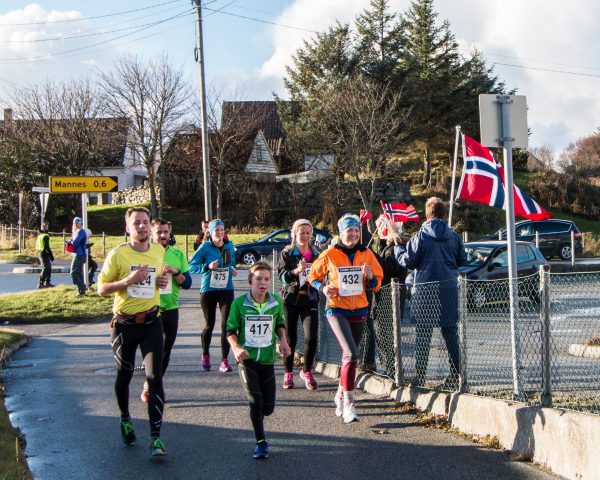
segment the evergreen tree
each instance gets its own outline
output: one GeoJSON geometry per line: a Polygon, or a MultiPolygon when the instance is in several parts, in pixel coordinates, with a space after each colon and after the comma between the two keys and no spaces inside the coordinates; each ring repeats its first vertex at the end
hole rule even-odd
{"type": "Polygon", "coordinates": [[[407,58],[409,73],[409,95],[416,106],[413,112],[418,131],[419,140],[417,146],[423,149],[423,185],[429,185],[431,178],[431,163],[434,150],[442,145],[448,136],[452,137],[454,109],[459,98],[459,85],[461,81],[461,61],[458,51],[458,46],[446,20],[439,27],[436,23],[437,14],[433,9],[433,0],[414,0],[406,15],[407,58]]]}

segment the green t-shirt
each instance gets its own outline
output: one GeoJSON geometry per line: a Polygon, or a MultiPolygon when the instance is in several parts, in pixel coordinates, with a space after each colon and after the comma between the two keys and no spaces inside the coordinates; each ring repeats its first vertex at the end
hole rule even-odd
{"type": "MultiPolygon", "coordinates": [[[[164,254],[164,264],[167,264],[183,273],[189,272],[189,267],[184,252],[177,248],[169,245],[164,254]]],[[[171,274],[170,285],[167,285],[167,291],[171,290],[171,293],[164,293],[161,289],[160,302],[160,306],[168,310],[176,309],[179,305],[178,301],[179,299],[180,287],[177,283],[174,275],[171,274]]]]}

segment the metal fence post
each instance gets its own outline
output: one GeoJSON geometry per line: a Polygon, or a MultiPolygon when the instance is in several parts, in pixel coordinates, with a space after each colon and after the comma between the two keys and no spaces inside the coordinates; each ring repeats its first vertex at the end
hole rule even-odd
{"type": "Polygon", "coordinates": [[[185,241],[184,239],[185,245],[185,258],[188,259],[189,257],[189,253],[188,249],[189,245],[188,246],[189,242],[188,234],[185,234],[185,241]]]}
{"type": "Polygon", "coordinates": [[[272,279],[272,293],[275,294],[276,287],[275,283],[276,271],[276,259],[277,251],[273,248],[272,255],[272,261],[273,265],[272,266],[273,270],[272,279]]]}
{"type": "Polygon", "coordinates": [[[400,385],[404,383],[404,375],[402,365],[402,353],[401,330],[402,309],[400,288],[406,288],[396,278],[392,278],[391,284],[392,306],[392,318],[393,336],[394,358],[395,371],[394,374],[394,381],[396,385],[400,385]]]}
{"type": "Polygon", "coordinates": [[[106,237],[105,232],[102,232],[103,251],[103,257],[106,258],[106,237]]]}
{"type": "Polygon", "coordinates": [[[540,314],[542,341],[542,354],[541,358],[542,366],[542,378],[541,407],[552,407],[551,376],[551,343],[550,320],[550,265],[543,265],[539,267],[540,283],[540,314]]]}
{"type": "Polygon", "coordinates": [[[467,391],[467,327],[468,305],[468,286],[466,273],[461,272],[459,278],[459,322],[458,327],[460,351],[459,378],[459,392],[464,393],[467,391]]]}
{"type": "Polygon", "coordinates": [[[574,265],[575,263],[575,234],[573,230],[572,229],[570,233],[571,239],[571,265],[574,265]]]}

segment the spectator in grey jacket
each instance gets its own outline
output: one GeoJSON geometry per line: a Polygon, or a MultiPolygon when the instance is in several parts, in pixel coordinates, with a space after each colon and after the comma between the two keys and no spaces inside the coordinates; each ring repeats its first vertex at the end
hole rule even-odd
{"type": "Polygon", "coordinates": [[[426,373],[433,327],[441,327],[441,332],[446,344],[449,357],[450,372],[444,383],[444,387],[454,389],[458,386],[458,377],[460,369],[459,343],[457,330],[458,310],[458,285],[459,267],[466,264],[466,256],[460,236],[449,228],[444,219],[446,210],[442,200],[436,197],[432,197],[427,200],[425,207],[426,220],[417,234],[409,241],[406,252],[398,255],[399,265],[416,270],[412,290],[411,316],[416,326],[416,336],[415,355],[417,376],[413,380],[414,385],[423,385],[426,373]]]}

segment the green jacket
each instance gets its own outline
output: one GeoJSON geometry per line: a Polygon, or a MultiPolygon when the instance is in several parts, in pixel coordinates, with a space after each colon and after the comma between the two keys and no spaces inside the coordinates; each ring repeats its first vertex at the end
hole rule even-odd
{"type": "Polygon", "coordinates": [[[237,336],[239,344],[249,352],[248,360],[267,365],[273,365],[277,359],[276,349],[277,333],[278,328],[285,328],[282,299],[278,296],[269,293],[265,303],[259,306],[253,301],[250,292],[235,299],[231,306],[226,328],[228,336],[233,334],[237,336]]]}

